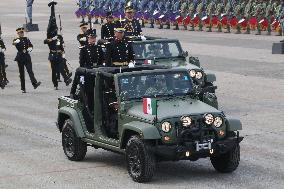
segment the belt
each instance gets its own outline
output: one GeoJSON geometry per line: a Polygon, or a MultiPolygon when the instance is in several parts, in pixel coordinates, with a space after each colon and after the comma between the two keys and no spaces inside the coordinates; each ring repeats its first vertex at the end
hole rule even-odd
{"type": "Polygon", "coordinates": [[[116,66],[128,66],[129,63],[127,62],[113,62],[112,64],[116,66]]]}
{"type": "Polygon", "coordinates": [[[62,53],[62,51],[60,50],[50,50],[50,53],[62,53]]]}

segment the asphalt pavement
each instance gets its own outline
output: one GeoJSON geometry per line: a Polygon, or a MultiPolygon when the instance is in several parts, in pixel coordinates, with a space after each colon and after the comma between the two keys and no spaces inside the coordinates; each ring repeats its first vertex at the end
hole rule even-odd
{"type": "MultiPolygon", "coordinates": [[[[43,84],[35,91],[26,76],[27,94],[22,94],[20,90],[20,84],[17,64],[13,61],[16,53],[15,49],[11,44],[15,34],[15,29],[24,23],[25,1],[12,0],[6,1],[1,0],[0,5],[0,20],[2,24],[3,38],[7,47],[6,56],[8,67],[7,72],[10,83],[4,90],[0,90],[0,188],[6,189],[11,188],[44,188],[49,189],[60,188],[148,188],[192,188],[196,189],[215,188],[245,188],[256,189],[265,188],[280,189],[284,187],[284,55],[271,55],[272,43],[282,40],[282,37],[260,35],[262,36],[218,33],[197,32],[151,29],[143,29],[146,35],[176,38],[180,40],[184,49],[188,51],[191,55],[199,57],[202,66],[216,74],[218,88],[217,93],[220,107],[226,114],[240,119],[244,125],[241,135],[245,137],[241,145],[241,160],[238,169],[230,174],[221,174],[216,172],[208,159],[202,159],[195,162],[185,161],[160,163],[152,182],[144,184],[134,183],[128,175],[124,157],[107,151],[89,148],[85,161],[75,162],[68,161],[63,152],[61,145],[61,136],[57,129],[55,124],[57,116],[57,97],[69,94],[70,87],[66,87],[64,83],[60,83],[58,92],[54,90],[51,80],[51,73],[48,61],[48,48],[43,43],[50,14],[50,9],[47,5],[48,1],[44,0],[37,0],[34,4],[34,23],[39,24],[40,31],[27,34],[34,46],[32,57],[35,76],[43,84]]],[[[78,66],[79,51],[76,36],[79,32],[79,21],[74,14],[76,7],[75,1],[67,1],[59,0],[56,9],[56,15],[61,14],[63,26],[63,31],[66,47],[66,55],[70,68],[73,72],[78,66]]],[[[100,26],[95,24],[98,34],[100,34],[100,26]]]]}

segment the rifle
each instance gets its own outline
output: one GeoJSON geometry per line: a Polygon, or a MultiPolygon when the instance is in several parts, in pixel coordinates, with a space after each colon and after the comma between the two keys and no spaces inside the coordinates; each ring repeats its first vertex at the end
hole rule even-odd
{"type": "Polygon", "coordinates": [[[92,30],[92,24],[91,15],[88,15],[88,19],[90,30],[92,30]]]}
{"type": "Polygon", "coordinates": [[[0,25],[0,40],[2,37],[2,31],[1,22],[0,25]]]}
{"type": "Polygon", "coordinates": [[[60,28],[59,27],[60,31],[60,33],[63,37],[62,30],[62,26],[61,15],[59,14],[60,28]]]}

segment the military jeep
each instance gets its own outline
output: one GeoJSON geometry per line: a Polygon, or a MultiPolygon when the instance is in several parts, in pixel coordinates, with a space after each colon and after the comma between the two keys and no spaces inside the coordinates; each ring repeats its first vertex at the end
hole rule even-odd
{"type": "Polygon", "coordinates": [[[234,171],[238,167],[240,159],[240,148],[239,144],[243,138],[239,136],[239,130],[243,129],[239,120],[226,117],[224,113],[205,103],[198,100],[199,93],[206,92],[206,89],[199,89],[194,86],[187,70],[182,68],[169,69],[164,66],[154,65],[150,66],[137,66],[133,68],[123,67],[104,67],[91,69],[77,68],[70,95],[59,97],[57,126],[62,135],[62,142],[63,150],[68,159],[72,161],[79,161],[84,159],[88,147],[100,148],[125,155],[126,159],[128,172],[132,179],[137,182],[145,182],[150,181],[154,174],[157,162],[161,161],[196,160],[209,157],[213,166],[217,171],[226,173],[234,171]]]}
{"type": "MultiPolygon", "coordinates": [[[[133,47],[135,54],[135,58],[136,64],[149,64],[166,65],[172,67],[179,67],[187,69],[189,73],[194,84],[199,86],[203,88],[210,86],[214,86],[214,82],[217,80],[215,74],[209,72],[204,70],[200,65],[200,61],[197,57],[189,56],[187,52],[183,51],[180,42],[176,39],[155,38],[151,37],[146,37],[146,40],[142,41],[143,40],[133,40],[133,47]]],[[[218,87],[212,87],[210,91],[209,90],[210,94],[205,94],[211,97],[213,102],[212,106],[218,109],[218,104],[217,97],[215,94],[215,89],[218,87]]],[[[201,95],[199,100],[203,101],[203,97],[201,95]]]]}

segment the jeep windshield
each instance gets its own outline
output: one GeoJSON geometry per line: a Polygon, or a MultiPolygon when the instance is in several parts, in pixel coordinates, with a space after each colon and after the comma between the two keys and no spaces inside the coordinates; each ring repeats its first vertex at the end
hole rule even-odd
{"type": "Polygon", "coordinates": [[[139,42],[133,43],[133,47],[135,54],[135,59],[138,60],[146,60],[161,59],[166,58],[181,57],[182,53],[182,50],[180,45],[178,41],[142,41],[144,42],[139,42]]]}
{"type": "Polygon", "coordinates": [[[183,96],[189,94],[192,89],[192,83],[190,78],[187,72],[183,72],[179,71],[179,72],[170,71],[168,72],[144,73],[125,75],[118,77],[119,91],[120,95],[123,100],[127,100],[140,99],[144,97],[155,97],[176,96],[183,96]]]}

